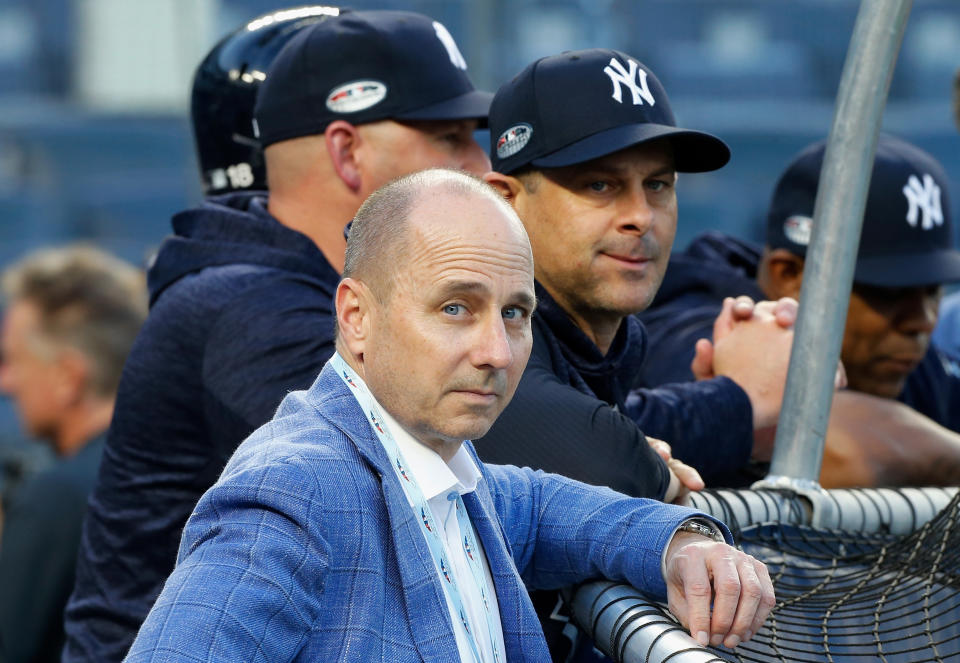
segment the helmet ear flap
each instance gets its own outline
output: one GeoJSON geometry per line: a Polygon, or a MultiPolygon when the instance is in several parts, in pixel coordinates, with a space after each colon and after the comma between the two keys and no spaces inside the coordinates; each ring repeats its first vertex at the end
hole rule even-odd
{"type": "Polygon", "coordinates": [[[274,11],[260,16],[235,30],[217,43],[198,66],[194,74],[191,96],[191,118],[198,164],[204,193],[208,196],[246,190],[267,190],[265,167],[254,120],[254,110],[257,92],[277,54],[290,39],[306,27],[341,13],[336,7],[313,5],[274,11]]]}

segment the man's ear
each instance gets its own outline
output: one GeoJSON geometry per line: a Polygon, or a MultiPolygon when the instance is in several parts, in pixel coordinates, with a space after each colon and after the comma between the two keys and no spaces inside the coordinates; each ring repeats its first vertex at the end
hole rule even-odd
{"type": "Polygon", "coordinates": [[[78,350],[68,347],[61,350],[55,360],[59,377],[53,396],[58,402],[61,407],[65,407],[74,405],[83,399],[89,388],[91,367],[90,360],[78,350]]]}
{"type": "Polygon", "coordinates": [[[518,197],[524,190],[524,184],[518,179],[509,175],[502,174],[495,171],[487,172],[483,177],[484,181],[498,191],[515,209],[518,197]]]}
{"type": "Polygon", "coordinates": [[[351,191],[358,192],[362,183],[361,172],[356,152],[362,141],[360,134],[355,126],[343,120],[336,120],[327,127],[324,133],[327,149],[334,169],[338,176],[351,191]]]}
{"type": "Polygon", "coordinates": [[[760,284],[768,298],[774,300],[784,297],[792,297],[798,300],[801,288],[804,265],[804,259],[783,248],[773,249],[767,248],[764,252],[760,273],[760,284]]]}
{"type": "Polygon", "coordinates": [[[335,299],[338,336],[352,355],[362,362],[362,358],[369,338],[370,322],[370,298],[372,294],[361,281],[350,278],[343,278],[338,286],[335,299]]]}

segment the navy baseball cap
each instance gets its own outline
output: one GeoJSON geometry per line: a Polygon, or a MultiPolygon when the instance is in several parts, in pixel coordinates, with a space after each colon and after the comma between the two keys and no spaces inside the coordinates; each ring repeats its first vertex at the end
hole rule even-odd
{"type": "MultiPolygon", "coordinates": [[[[960,252],[954,248],[948,193],[948,180],[942,167],[931,155],[908,143],[888,135],[880,134],[866,205],[854,278],[855,282],[880,287],[911,287],[960,282],[960,252]]],[[[820,141],[806,148],[798,154],[778,180],[767,217],[767,245],[771,248],[783,248],[804,258],[810,239],[815,198],[826,147],[826,141],[820,141]]]]}
{"type": "Polygon", "coordinates": [[[259,91],[254,114],[262,147],[296,137],[322,133],[331,122],[340,119],[359,124],[385,119],[422,120],[486,119],[492,94],[476,90],[466,73],[467,65],[451,35],[441,23],[421,14],[401,11],[355,11],[333,17],[305,29],[284,47],[273,62],[259,91]]]}
{"type": "Polygon", "coordinates": [[[681,172],[702,172],[719,169],[729,161],[731,151],[723,141],[709,134],[677,127],[665,90],[653,72],[633,58],[619,51],[603,48],[567,52],[535,61],[497,91],[490,109],[491,158],[494,171],[508,174],[528,165],[544,168],[567,166],[591,160],[634,145],[666,137],[673,145],[676,169],[681,172]]]}

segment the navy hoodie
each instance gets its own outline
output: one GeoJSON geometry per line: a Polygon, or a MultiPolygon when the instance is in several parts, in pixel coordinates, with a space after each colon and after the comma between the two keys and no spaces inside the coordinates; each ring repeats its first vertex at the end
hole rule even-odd
{"type": "MultiPolygon", "coordinates": [[[[651,307],[639,315],[648,331],[651,346],[658,349],[656,356],[648,358],[640,372],[639,385],[650,387],[665,383],[694,379],[689,367],[694,354],[694,345],[699,338],[711,338],[713,322],[721,310],[724,297],[745,294],[758,300],[767,298],[755,282],[762,248],[711,230],[695,238],[686,251],[671,257],[664,281],[651,307]]],[[[953,431],[960,431],[960,379],[954,366],[931,345],[921,364],[909,375],[903,391],[897,399],[953,431]]]]}
{"type": "Polygon", "coordinates": [[[174,235],[165,240],[148,275],[152,310],[125,365],[113,418],[82,536],[75,588],[66,612],[67,643],[63,661],[121,661],[174,565],[182,528],[201,494],[212,485],[238,444],[271,417],[287,391],[308,388],[334,351],[334,292],[340,276],[310,239],[280,224],[267,213],[265,193],[242,193],[213,198],[173,218],[174,235]]]}

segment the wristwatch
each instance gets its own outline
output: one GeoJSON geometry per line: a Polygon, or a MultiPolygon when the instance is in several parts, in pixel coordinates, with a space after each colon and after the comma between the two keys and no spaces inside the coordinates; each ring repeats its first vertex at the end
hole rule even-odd
{"type": "Polygon", "coordinates": [[[703,519],[689,519],[680,524],[676,531],[681,532],[685,532],[697,534],[714,540],[718,542],[725,543],[725,539],[721,531],[712,523],[703,519]]]}

